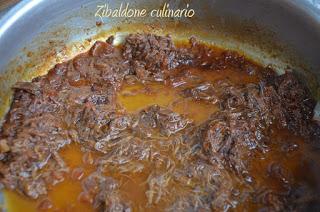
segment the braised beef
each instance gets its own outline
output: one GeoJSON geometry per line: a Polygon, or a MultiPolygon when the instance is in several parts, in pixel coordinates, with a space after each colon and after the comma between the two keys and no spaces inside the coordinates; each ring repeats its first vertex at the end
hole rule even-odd
{"type": "Polygon", "coordinates": [[[138,131],[143,131],[141,132],[145,134],[149,134],[143,132],[153,128],[159,128],[160,132],[160,134],[165,136],[169,136],[178,132],[182,130],[188,126],[192,121],[176,113],[165,108],[160,107],[156,105],[152,106],[150,106],[150,107],[141,111],[138,118],[137,128],[139,128],[138,131]]]}
{"type": "Polygon", "coordinates": [[[133,70],[139,79],[144,80],[149,80],[164,81],[166,72],[167,72],[183,64],[187,64],[191,63],[193,56],[185,51],[177,49],[174,45],[172,39],[168,36],[165,37],[148,34],[149,35],[136,34],[127,36],[124,46],[124,57],[131,61],[133,70]]]}
{"type": "MultiPolygon", "coordinates": [[[[146,207],[163,204],[168,211],[226,211],[232,209],[249,210],[252,205],[257,209],[270,211],[303,210],[319,207],[319,201],[316,197],[320,189],[313,188],[306,183],[299,184],[297,179],[287,171],[285,166],[275,159],[262,174],[254,171],[259,157],[263,158],[277,151],[277,146],[284,155],[294,152],[297,146],[293,141],[282,144],[280,140],[274,139],[274,129],[285,129],[309,142],[319,144],[320,130],[318,124],[312,121],[313,111],[316,103],[308,90],[292,72],[278,76],[269,68],[263,68],[249,61],[245,57],[230,51],[215,52],[213,48],[203,45],[193,37],[188,45],[177,48],[170,37],[147,34],[132,34],[126,37],[123,46],[117,47],[112,45],[114,37],[110,37],[107,42],[97,41],[89,51],[51,69],[47,75],[35,78],[30,82],[20,82],[12,86],[15,92],[12,104],[0,132],[0,181],[7,189],[14,190],[30,198],[37,199],[47,196],[49,186],[61,183],[68,174],[75,181],[81,181],[83,191],[79,196],[79,201],[92,204],[95,209],[103,211],[130,211],[135,206],[122,195],[120,182],[108,175],[110,170],[124,175],[129,173],[146,175],[145,187],[146,207]],[[181,98],[219,107],[205,122],[198,124],[186,115],[163,106],[151,105],[133,113],[128,113],[121,105],[117,104],[117,93],[124,83],[131,84],[160,82],[178,90],[181,98]],[[257,82],[234,82],[229,79],[220,79],[213,82],[193,74],[188,68],[197,68],[202,71],[212,73],[230,70],[242,71],[245,75],[257,77],[257,82]],[[87,176],[82,167],[70,169],[60,153],[63,148],[72,143],[77,143],[83,152],[83,163],[87,166],[94,166],[96,171],[87,176]],[[272,185],[261,183],[261,176],[272,178],[272,182],[281,184],[281,192],[272,185]]],[[[46,209],[53,207],[49,199],[45,198],[38,207],[46,209]]]]}
{"type": "Polygon", "coordinates": [[[99,209],[99,211],[120,212],[124,212],[131,211],[128,203],[124,202],[121,199],[118,189],[119,189],[119,185],[115,180],[110,177],[105,177],[102,173],[96,172],[86,178],[83,182],[83,188],[84,192],[82,195],[86,194],[93,197],[93,204],[94,208],[99,209]]]}

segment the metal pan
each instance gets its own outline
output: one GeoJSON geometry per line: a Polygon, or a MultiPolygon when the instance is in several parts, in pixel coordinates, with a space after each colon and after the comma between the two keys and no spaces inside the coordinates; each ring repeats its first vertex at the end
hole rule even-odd
{"type": "Polygon", "coordinates": [[[98,6],[107,3],[110,8],[118,8],[121,2],[114,0],[105,1],[67,0],[23,0],[2,17],[0,22],[0,117],[4,116],[10,103],[12,91],[11,86],[17,81],[27,81],[36,76],[43,74],[56,63],[66,60],[81,51],[85,51],[95,40],[104,39],[109,35],[115,35],[116,40],[119,44],[126,33],[145,32],[164,34],[171,34],[175,40],[184,40],[193,35],[200,40],[225,48],[236,50],[265,66],[269,65],[276,69],[280,74],[288,69],[296,71],[311,89],[315,97],[319,100],[320,94],[319,86],[320,80],[320,0],[189,0],[150,0],[146,1],[140,0],[130,1],[130,8],[144,8],[148,11],[161,8],[164,3],[168,3],[172,9],[185,8],[187,4],[196,12],[192,18],[154,18],[149,16],[142,18],[105,18],[95,17],[98,6]],[[104,23],[96,25],[102,21],[104,23]]]}

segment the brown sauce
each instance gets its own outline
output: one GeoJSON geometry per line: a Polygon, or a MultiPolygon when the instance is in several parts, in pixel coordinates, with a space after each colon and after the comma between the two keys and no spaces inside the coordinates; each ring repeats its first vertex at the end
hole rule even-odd
{"type": "Polygon", "coordinates": [[[1,148],[1,182],[5,187],[6,204],[9,211],[185,211],[231,210],[242,211],[270,210],[274,211],[315,209],[319,207],[318,196],[319,176],[316,172],[320,159],[316,148],[319,137],[318,127],[311,119],[315,104],[305,87],[290,73],[278,77],[271,69],[261,67],[235,53],[204,46],[191,39],[191,44],[175,48],[169,38],[147,35],[130,35],[123,47],[113,47],[109,42],[96,44],[90,51],[67,63],[57,66],[46,75],[28,83],[16,85],[15,99],[0,134],[3,144],[1,148]],[[44,159],[46,155],[50,156],[43,167],[29,170],[34,164],[44,159]],[[42,183],[39,187],[20,186],[31,182],[42,183]],[[28,120],[38,121],[39,125],[27,124],[28,120]],[[25,165],[14,162],[25,159],[25,165]],[[49,149],[49,154],[41,148],[49,149]],[[17,143],[27,146],[21,148],[17,143]]]}

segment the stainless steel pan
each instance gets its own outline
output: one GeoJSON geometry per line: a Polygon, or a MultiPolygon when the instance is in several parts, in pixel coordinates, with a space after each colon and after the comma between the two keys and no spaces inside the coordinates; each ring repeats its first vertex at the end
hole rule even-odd
{"type": "Polygon", "coordinates": [[[12,84],[19,80],[30,80],[34,77],[45,73],[53,64],[68,59],[80,51],[85,51],[95,40],[104,39],[111,34],[115,35],[119,44],[123,35],[132,32],[148,32],[160,34],[171,34],[175,40],[182,40],[194,35],[200,40],[226,48],[237,50],[264,65],[272,65],[280,74],[289,68],[296,71],[306,82],[312,90],[317,99],[320,95],[318,84],[320,80],[320,0],[170,0],[164,1],[154,0],[145,1],[141,0],[129,1],[131,7],[151,9],[160,8],[166,1],[173,8],[183,8],[187,4],[196,11],[193,18],[130,18],[104,18],[102,26],[96,26],[96,22],[101,20],[94,16],[98,5],[108,3],[110,7],[115,8],[122,2],[114,0],[105,1],[67,0],[26,0],[13,7],[0,21],[0,118],[4,115],[10,103],[12,84]]]}

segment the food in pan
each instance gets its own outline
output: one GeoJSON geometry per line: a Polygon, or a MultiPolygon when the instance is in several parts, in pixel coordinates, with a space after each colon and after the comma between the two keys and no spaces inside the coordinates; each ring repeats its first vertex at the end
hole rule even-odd
{"type": "Polygon", "coordinates": [[[30,82],[19,82],[14,85],[14,99],[0,131],[0,181],[7,191],[10,200],[28,202],[29,209],[56,210],[139,211],[143,210],[160,211],[225,211],[233,209],[255,211],[259,209],[270,211],[305,210],[318,207],[319,163],[319,125],[313,120],[313,113],[316,103],[306,86],[289,70],[284,75],[278,75],[269,67],[263,67],[237,53],[203,44],[193,37],[186,43],[174,44],[170,37],[147,34],[129,34],[121,46],[113,46],[113,37],[109,37],[106,42],[97,41],[88,52],[80,54],[71,60],[57,65],[45,75],[37,77],[30,82]]]}

